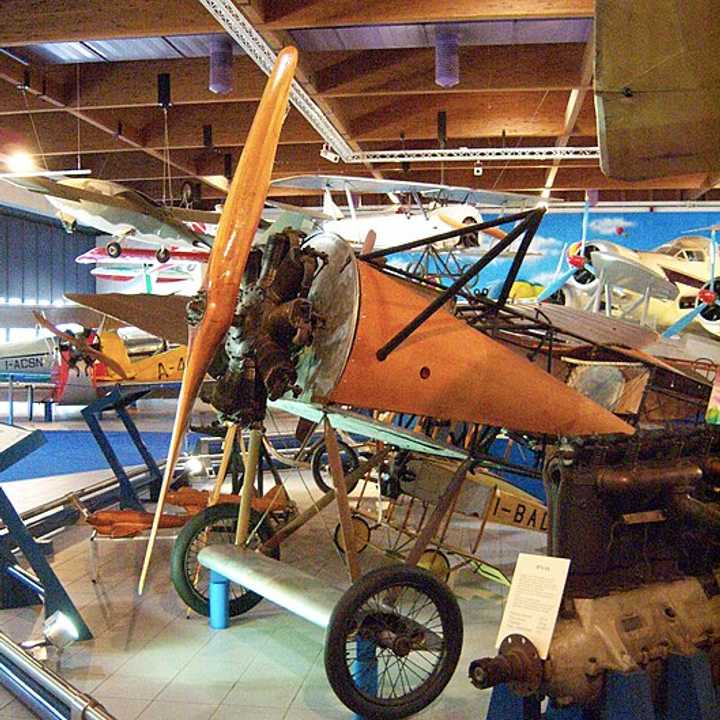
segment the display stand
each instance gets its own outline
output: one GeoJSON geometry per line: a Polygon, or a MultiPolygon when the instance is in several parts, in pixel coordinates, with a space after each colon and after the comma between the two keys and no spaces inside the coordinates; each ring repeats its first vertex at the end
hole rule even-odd
{"type": "MultiPolygon", "coordinates": [[[[665,680],[666,690],[664,707],[661,711],[654,705],[651,690],[650,679],[644,671],[626,673],[612,672],[607,674],[599,713],[576,705],[561,708],[549,706],[544,716],[545,720],[589,720],[598,718],[602,720],[713,720],[720,717],[720,707],[713,684],[709,660],[705,653],[701,652],[691,656],[673,655],[668,659],[665,680]]],[[[507,685],[498,685],[493,690],[486,720],[533,720],[540,717],[538,700],[534,697],[524,698],[512,692],[507,685]]]]}
{"type": "MultiPolygon", "coordinates": [[[[4,491],[0,487],[0,518],[8,531],[0,537],[0,563],[5,576],[1,584],[0,604],[3,608],[22,607],[43,601],[46,617],[59,610],[70,619],[76,628],[80,640],[92,639],[92,634],[51,567],[41,548],[29,532],[4,491]],[[21,551],[30,565],[31,573],[19,565],[15,556],[16,548],[21,551]]],[[[0,473],[36,449],[46,441],[40,431],[30,431],[14,426],[0,424],[0,473]]]]}
{"type": "Polygon", "coordinates": [[[153,480],[150,486],[151,499],[157,499],[162,476],[160,469],[144,443],[135,423],[126,409],[153,390],[156,386],[150,387],[144,386],[129,388],[116,387],[106,395],[87,406],[81,412],[88,426],[113,472],[118,480],[120,491],[120,509],[144,510],[123,466],[112,447],[108,438],[100,423],[101,413],[107,410],[114,410],[124,425],[133,443],[144,462],[153,480]]]}

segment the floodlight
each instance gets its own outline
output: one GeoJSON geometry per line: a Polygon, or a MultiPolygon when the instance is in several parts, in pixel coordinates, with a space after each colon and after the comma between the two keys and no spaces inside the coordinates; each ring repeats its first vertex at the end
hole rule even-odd
{"type": "Polygon", "coordinates": [[[321,157],[330,162],[335,163],[339,163],[341,158],[339,154],[332,149],[328,144],[324,144],[321,149],[320,152],[321,157]]]}
{"type": "Polygon", "coordinates": [[[6,157],[6,164],[9,170],[14,173],[20,174],[32,172],[37,170],[34,162],[31,156],[25,152],[18,151],[6,157]]]}
{"type": "Polygon", "coordinates": [[[46,619],[43,628],[43,633],[47,642],[59,650],[62,650],[74,643],[79,639],[79,633],[77,628],[70,618],[61,611],[58,610],[46,619]]]}
{"type": "Polygon", "coordinates": [[[184,467],[187,472],[191,475],[197,475],[201,474],[205,470],[204,465],[201,460],[197,457],[192,456],[188,459],[184,467]]]}
{"type": "Polygon", "coordinates": [[[77,628],[70,618],[62,612],[58,610],[45,620],[43,627],[43,639],[31,640],[21,643],[21,647],[29,652],[39,660],[47,660],[47,648],[54,647],[58,654],[58,658],[63,651],[79,639],[79,633],[77,628]]]}

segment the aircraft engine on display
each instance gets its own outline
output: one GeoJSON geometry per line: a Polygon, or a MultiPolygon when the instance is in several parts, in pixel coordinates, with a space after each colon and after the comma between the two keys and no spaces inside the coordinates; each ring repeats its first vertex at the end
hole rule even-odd
{"type": "Polygon", "coordinates": [[[549,518],[548,555],[571,559],[568,579],[547,660],[540,659],[531,642],[502,642],[498,657],[477,659],[470,666],[470,680],[482,689],[506,682],[518,695],[546,695],[558,706],[596,706],[601,698],[607,672],[647,672],[656,703],[661,704],[663,674],[670,655],[691,656],[703,650],[709,657],[716,685],[720,676],[720,479],[720,435],[708,426],[692,430],[639,432],[631,438],[608,438],[563,445],[546,461],[545,474],[549,518]]]}

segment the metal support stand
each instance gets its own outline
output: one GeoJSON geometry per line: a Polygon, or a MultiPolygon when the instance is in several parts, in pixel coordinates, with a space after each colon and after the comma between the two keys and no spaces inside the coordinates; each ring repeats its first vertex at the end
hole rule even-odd
{"type": "MultiPolygon", "coordinates": [[[[605,697],[600,715],[601,720],[656,720],[649,677],[645,672],[637,671],[636,672],[624,673],[611,672],[607,674],[605,686],[605,697]]],[[[686,714],[685,719],[691,720],[686,714]]]]}
{"type": "Polygon", "coordinates": [[[228,628],[230,624],[229,617],[229,587],[230,583],[228,579],[215,571],[211,570],[209,582],[209,624],[211,629],[220,630],[228,628]]]}
{"type": "Polygon", "coordinates": [[[720,717],[720,703],[714,687],[708,656],[704,653],[698,653],[690,657],[675,655],[669,656],[666,673],[667,693],[667,706],[663,720],[712,720],[720,717]]]}
{"type": "MultiPolygon", "coordinates": [[[[357,655],[352,668],[352,674],[355,683],[359,690],[371,697],[377,696],[378,686],[378,665],[376,653],[376,644],[370,640],[359,638],[356,641],[357,655]]],[[[360,716],[354,715],[352,720],[366,720],[360,716]]]]}
{"type": "Polygon", "coordinates": [[[31,383],[27,387],[27,413],[28,421],[31,422],[33,421],[34,409],[34,387],[31,383]]]}
{"type": "MultiPolygon", "coordinates": [[[[0,568],[6,577],[2,581],[2,599],[4,607],[21,607],[43,600],[46,618],[59,610],[70,619],[77,631],[80,641],[94,637],[51,567],[42,549],[30,533],[4,491],[0,487],[0,519],[8,530],[0,539],[0,568]],[[16,550],[21,551],[33,572],[20,567],[15,554],[16,550]]],[[[19,442],[0,452],[0,470],[9,467],[44,443],[42,432],[35,431],[28,434],[19,442]]]]}
{"type": "Polygon", "coordinates": [[[14,423],[14,401],[13,397],[14,389],[14,376],[11,374],[8,379],[8,424],[13,425],[14,423]]]}
{"type": "Polygon", "coordinates": [[[540,718],[539,710],[540,708],[538,699],[534,697],[524,698],[512,692],[507,685],[502,684],[493,688],[486,720],[535,720],[540,718]]]}
{"type": "Polygon", "coordinates": [[[119,483],[121,501],[119,507],[140,510],[144,509],[120,461],[112,447],[100,423],[100,416],[103,411],[111,409],[117,413],[144,462],[153,480],[150,486],[152,499],[156,499],[162,477],[159,467],[145,445],[135,424],[127,411],[127,407],[150,392],[151,388],[129,389],[115,388],[111,392],[87,406],[81,412],[88,426],[119,483]]]}

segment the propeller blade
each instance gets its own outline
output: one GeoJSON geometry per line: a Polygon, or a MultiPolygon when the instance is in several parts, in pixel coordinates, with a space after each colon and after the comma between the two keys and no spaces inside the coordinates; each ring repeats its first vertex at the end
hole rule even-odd
{"type": "Polygon", "coordinates": [[[587,238],[589,220],[590,202],[588,194],[586,192],[583,211],[581,241],[580,254],[583,257],[586,244],[587,238]]]}
{"type": "Polygon", "coordinates": [[[192,407],[216,350],[231,324],[236,307],[238,292],[256,229],[259,224],[269,186],[280,133],[287,112],[290,89],[297,63],[297,49],[288,46],[278,54],[272,73],[269,77],[241,155],[223,210],[209,259],[205,283],[207,295],[205,313],[194,333],[189,348],[164,475],[138,588],[139,594],[143,591],[166,494],[173,474],[192,407]]]}
{"type": "Polygon", "coordinates": [[[552,296],[566,284],[577,271],[574,267],[569,270],[558,277],[546,287],[544,289],[537,297],[537,302],[543,302],[552,296]]]}
{"type": "Polygon", "coordinates": [[[701,303],[689,311],[662,333],[662,337],[667,338],[673,337],[679,335],[708,305],[705,303],[701,303]]]}
{"type": "Polygon", "coordinates": [[[129,378],[126,369],[114,359],[104,353],[93,348],[86,342],[84,338],[76,337],[62,331],[52,323],[42,314],[36,311],[32,311],[37,322],[55,335],[80,351],[100,361],[124,380],[129,378]]]}
{"type": "Polygon", "coordinates": [[[710,244],[710,251],[711,255],[710,260],[710,278],[709,289],[714,290],[715,275],[717,255],[717,240],[716,238],[717,226],[713,226],[711,229],[710,244]]]}

